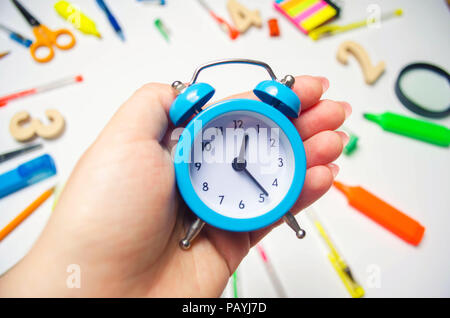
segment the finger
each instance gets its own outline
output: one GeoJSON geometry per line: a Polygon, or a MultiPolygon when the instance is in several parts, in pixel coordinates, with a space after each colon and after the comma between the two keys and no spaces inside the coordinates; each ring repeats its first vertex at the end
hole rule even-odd
{"type": "Polygon", "coordinates": [[[345,102],[339,102],[328,100],[321,100],[316,105],[305,112],[303,112],[301,116],[292,121],[297,128],[302,139],[305,140],[322,131],[329,130],[334,130],[340,127],[344,122],[346,118],[350,115],[352,110],[350,105],[345,102]]]}
{"type": "Polygon", "coordinates": [[[343,132],[327,131],[323,131],[313,136],[305,141],[304,144],[307,162],[307,168],[320,165],[325,165],[337,159],[342,152],[343,147],[348,141],[348,136],[343,132]]]}
{"type": "MultiPolygon", "coordinates": [[[[291,213],[296,214],[310,205],[326,193],[332,185],[333,181],[339,170],[338,166],[333,164],[328,165],[322,165],[309,168],[306,173],[304,185],[300,196],[292,208],[290,209],[291,213]]],[[[251,247],[257,243],[274,228],[284,222],[282,219],[269,227],[256,231],[250,233],[250,239],[251,247]]]]}
{"type": "MultiPolygon", "coordinates": [[[[320,99],[322,95],[329,87],[329,83],[327,79],[323,77],[305,76],[298,76],[295,78],[295,82],[292,88],[299,98],[301,102],[301,111],[305,111],[317,103],[320,99]]],[[[239,98],[248,99],[258,99],[253,92],[245,92],[228,97],[222,100],[239,98]]],[[[210,106],[208,104],[206,107],[210,106]]]]}
{"type": "Polygon", "coordinates": [[[112,118],[106,127],[103,133],[105,135],[120,133],[126,138],[141,139],[154,139],[160,141],[166,132],[168,124],[168,115],[170,107],[175,97],[175,92],[170,85],[155,83],[149,83],[139,89],[123,104],[112,118]]]}

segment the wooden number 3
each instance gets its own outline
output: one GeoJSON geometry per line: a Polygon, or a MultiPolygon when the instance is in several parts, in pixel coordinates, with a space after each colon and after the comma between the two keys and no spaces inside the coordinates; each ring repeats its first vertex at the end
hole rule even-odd
{"type": "Polygon", "coordinates": [[[385,69],[385,64],[382,60],[375,66],[372,65],[369,57],[366,51],[362,46],[355,42],[351,41],[346,41],[341,44],[338,49],[337,56],[338,61],[344,64],[348,64],[348,58],[349,54],[353,54],[358,61],[361,67],[366,83],[370,85],[374,83],[381,75],[385,69]]]}
{"type": "Polygon", "coordinates": [[[56,110],[52,109],[48,109],[45,113],[50,122],[49,124],[45,125],[38,119],[31,119],[30,115],[27,111],[22,111],[15,114],[11,119],[9,128],[12,136],[18,141],[24,142],[30,140],[36,136],[36,135],[46,139],[52,139],[58,137],[62,132],[64,128],[65,123],[64,119],[60,113],[56,110]],[[25,124],[29,122],[29,125],[25,124]]]}

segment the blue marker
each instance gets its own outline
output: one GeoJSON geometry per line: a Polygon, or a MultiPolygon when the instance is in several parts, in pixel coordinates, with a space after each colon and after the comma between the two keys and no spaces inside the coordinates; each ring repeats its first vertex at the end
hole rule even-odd
{"type": "Polygon", "coordinates": [[[13,31],[5,26],[1,24],[0,23],[0,28],[8,33],[9,33],[10,40],[11,39],[24,46],[28,48],[29,47],[31,46],[32,42],[33,41],[24,37],[18,33],[13,31]]]}
{"type": "Polygon", "coordinates": [[[51,155],[45,154],[41,156],[24,163],[20,165],[16,168],[0,175],[0,199],[12,193],[34,184],[52,176],[56,174],[56,167],[51,155]]]}
{"type": "Polygon", "coordinates": [[[99,6],[105,13],[106,14],[109,21],[117,34],[122,40],[123,41],[125,41],[125,38],[121,28],[117,21],[103,0],[96,0],[96,1],[99,6]]]}

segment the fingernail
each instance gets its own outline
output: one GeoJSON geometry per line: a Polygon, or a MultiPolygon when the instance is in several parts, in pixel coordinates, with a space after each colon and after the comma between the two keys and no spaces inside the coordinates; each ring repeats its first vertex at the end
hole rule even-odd
{"type": "Polygon", "coordinates": [[[328,167],[331,171],[333,175],[333,179],[334,177],[335,179],[338,174],[340,169],[339,166],[333,163],[331,163],[327,164],[328,167]]]}
{"type": "Polygon", "coordinates": [[[326,92],[328,90],[329,86],[329,82],[327,78],[323,77],[317,77],[320,81],[322,85],[322,94],[326,92]]]}
{"type": "Polygon", "coordinates": [[[346,119],[350,116],[352,112],[352,108],[350,104],[346,102],[341,102],[342,105],[344,109],[345,115],[345,119],[346,119]]]}
{"type": "Polygon", "coordinates": [[[349,136],[346,132],[342,131],[337,131],[337,132],[341,138],[344,148],[345,147],[349,141],[350,137],[349,136]]]}

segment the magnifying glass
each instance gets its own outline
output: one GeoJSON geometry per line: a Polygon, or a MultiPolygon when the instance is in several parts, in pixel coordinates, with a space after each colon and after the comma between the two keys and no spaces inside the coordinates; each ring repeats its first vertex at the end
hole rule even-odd
{"type": "Polygon", "coordinates": [[[434,65],[426,63],[414,63],[408,65],[401,70],[396,81],[395,88],[395,93],[403,105],[413,112],[424,117],[435,118],[443,118],[450,115],[450,76],[446,71],[434,65]]]}

